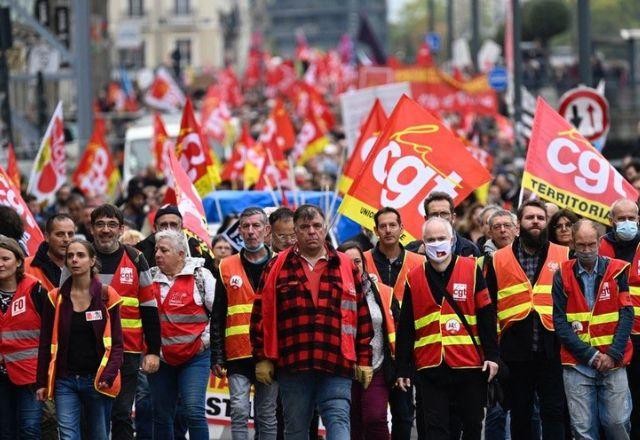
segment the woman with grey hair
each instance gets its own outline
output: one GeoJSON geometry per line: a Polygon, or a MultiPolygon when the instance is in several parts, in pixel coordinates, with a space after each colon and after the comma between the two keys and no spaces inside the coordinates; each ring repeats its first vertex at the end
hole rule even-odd
{"type": "Polygon", "coordinates": [[[206,391],[210,367],[210,316],[214,300],[215,280],[210,271],[203,267],[204,259],[189,257],[188,244],[183,232],[168,229],[156,233],[155,257],[157,266],[151,269],[154,290],[158,303],[161,325],[161,364],[158,372],[148,376],[153,406],[153,439],[173,439],[174,421],[178,395],[181,399],[181,405],[191,440],[209,439],[209,435],[205,412],[206,391]]]}

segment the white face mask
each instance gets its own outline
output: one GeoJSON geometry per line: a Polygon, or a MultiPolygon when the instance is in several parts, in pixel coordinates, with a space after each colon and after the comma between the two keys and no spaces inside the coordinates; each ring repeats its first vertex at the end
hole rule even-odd
{"type": "Polygon", "coordinates": [[[441,240],[443,241],[429,242],[425,242],[425,246],[426,254],[427,258],[433,262],[440,263],[447,259],[452,252],[450,240],[441,240]]]}

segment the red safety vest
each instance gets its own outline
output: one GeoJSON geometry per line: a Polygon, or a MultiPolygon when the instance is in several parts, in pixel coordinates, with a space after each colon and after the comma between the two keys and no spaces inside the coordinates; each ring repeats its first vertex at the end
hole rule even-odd
{"type": "MultiPolygon", "coordinates": [[[[392,287],[394,295],[401,305],[403,298],[407,274],[414,268],[422,265],[426,262],[425,256],[404,250],[404,257],[402,266],[395,283],[392,287]]],[[[382,279],[375,264],[372,253],[372,250],[367,250],[364,254],[367,270],[371,275],[375,275],[380,283],[382,283],[382,279]]]]}
{"type": "MultiPolygon", "coordinates": [[[[99,365],[94,381],[94,388],[98,392],[114,398],[119,394],[121,386],[121,375],[119,371],[111,386],[105,389],[101,389],[98,387],[103,371],[108,363],[111,352],[112,345],[111,324],[109,310],[123,301],[112,287],[106,288],[107,296],[103,311],[106,317],[106,322],[103,337],[104,353],[99,365]]],[[[51,344],[51,357],[48,370],[47,391],[48,399],[52,399],[54,394],[55,381],[56,377],[56,364],[58,348],[59,318],[60,310],[60,306],[63,297],[59,293],[59,289],[57,288],[49,292],[48,297],[55,308],[55,312],[51,344]]]]}
{"type": "Polygon", "coordinates": [[[227,310],[225,334],[225,356],[228,361],[237,359],[250,358],[252,353],[249,331],[252,311],[255,298],[255,292],[242,265],[240,254],[236,254],[223,259],[219,264],[220,277],[225,287],[227,294],[227,310]]]}
{"type": "MultiPolygon", "coordinates": [[[[632,329],[632,334],[636,335],[640,334],[640,244],[636,249],[636,250],[629,268],[628,277],[629,291],[632,305],[634,309],[634,323],[632,329]]],[[[610,243],[604,240],[601,240],[601,249],[603,249],[603,245],[605,242],[613,254],[613,248],[610,243]]]]}
{"type": "Polygon", "coordinates": [[[395,357],[395,345],[396,337],[395,322],[391,312],[391,308],[393,297],[393,291],[390,287],[380,282],[376,282],[376,286],[380,295],[384,320],[384,329],[386,332],[390,347],[392,357],[395,357]]]}
{"type": "Polygon", "coordinates": [[[615,250],[611,242],[603,238],[601,238],[600,243],[598,254],[601,256],[605,256],[611,258],[616,258],[615,255],[615,250]]]}
{"type": "Polygon", "coordinates": [[[199,353],[202,347],[201,335],[209,323],[209,317],[204,305],[197,305],[194,298],[195,275],[179,275],[175,280],[164,300],[162,301],[158,282],[154,284],[156,296],[159,306],[161,329],[162,355],[167,364],[175,366],[180,365],[189,360],[199,353]]]}
{"type": "Polygon", "coordinates": [[[17,288],[5,313],[0,312],[0,350],[10,381],[15,385],[28,385],[36,382],[36,376],[39,341],[41,325],[41,318],[34,305],[31,294],[35,286],[39,284],[38,280],[29,275],[25,274],[24,278],[18,283],[17,288]]]}
{"type": "MultiPolygon", "coordinates": [[[[353,264],[350,258],[345,254],[338,252],[340,260],[340,270],[343,289],[341,297],[341,353],[349,361],[356,362],[355,338],[357,331],[357,307],[355,285],[352,269],[353,264]]],[[[294,247],[291,247],[279,253],[270,269],[261,292],[262,298],[262,309],[264,345],[265,356],[269,359],[277,360],[279,352],[277,330],[276,282],[280,271],[287,257],[294,247]]]]}
{"type": "Polygon", "coordinates": [[[126,248],[121,260],[112,278],[110,284],[122,298],[122,303],[120,310],[123,339],[124,351],[131,353],[141,353],[144,349],[144,341],[139,306],[139,277],[137,269],[134,263],[129,256],[126,248]]]}
{"type": "MultiPolygon", "coordinates": [[[[615,278],[626,269],[628,263],[615,259],[611,259],[596,293],[596,298],[592,309],[589,308],[585,297],[581,290],[580,285],[574,274],[574,266],[577,260],[570,260],[562,263],[561,270],[564,292],[567,297],[566,316],[574,331],[581,340],[597,349],[602,353],[606,353],[614,338],[618,323],[620,307],[630,303],[627,292],[619,292],[615,278]]],[[[572,353],[562,345],[561,350],[561,361],[563,365],[575,365],[579,363],[572,353]]],[[[623,364],[627,365],[631,359],[633,348],[630,338],[626,345],[623,358],[623,364]]]]}
{"type": "Polygon", "coordinates": [[[560,268],[560,264],[568,260],[569,248],[550,243],[547,256],[535,284],[532,286],[520,264],[514,254],[512,246],[508,246],[496,251],[493,257],[493,263],[497,281],[497,304],[498,322],[502,333],[513,323],[522,320],[524,320],[534,309],[538,314],[545,328],[550,331],[554,331],[552,314],[553,304],[551,293],[554,273],[560,268]]]}

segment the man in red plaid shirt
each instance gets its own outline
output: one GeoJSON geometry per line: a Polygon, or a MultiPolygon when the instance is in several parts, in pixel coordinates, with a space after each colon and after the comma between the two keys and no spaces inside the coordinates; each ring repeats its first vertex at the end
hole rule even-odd
{"type": "Polygon", "coordinates": [[[283,404],[286,439],[307,439],[310,420],[314,409],[317,406],[330,438],[348,440],[350,436],[350,413],[351,383],[354,377],[367,387],[372,377],[370,342],[373,336],[373,327],[356,268],[347,256],[338,252],[325,242],[326,226],[323,212],[316,206],[302,205],[294,213],[294,229],[297,239],[297,245],[280,253],[265,269],[253,308],[250,333],[255,358],[259,360],[256,366],[256,379],[269,384],[274,378],[274,363],[278,368],[277,375],[283,404]]]}

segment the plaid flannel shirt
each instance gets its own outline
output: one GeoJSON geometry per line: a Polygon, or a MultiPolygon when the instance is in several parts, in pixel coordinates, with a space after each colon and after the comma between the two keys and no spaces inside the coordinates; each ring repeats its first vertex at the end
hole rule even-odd
{"type": "MultiPolygon", "coordinates": [[[[341,352],[341,294],[342,284],[337,251],[329,246],[327,268],[321,277],[317,306],[313,302],[309,285],[302,264],[308,264],[296,251],[290,252],[276,280],[276,301],[278,348],[278,366],[293,371],[302,371],[315,370],[353,378],[353,362],[346,359],[341,352]]],[[[371,365],[372,353],[370,342],[373,337],[373,327],[360,280],[354,265],[353,269],[357,300],[357,330],[355,342],[355,351],[358,365],[371,365]]],[[[265,268],[253,307],[251,322],[251,339],[254,356],[258,359],[265,359],[262,326],[262,302],[261,291],[275,258],[265,268]]]]}

